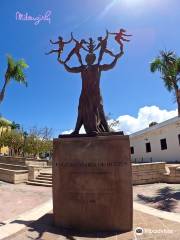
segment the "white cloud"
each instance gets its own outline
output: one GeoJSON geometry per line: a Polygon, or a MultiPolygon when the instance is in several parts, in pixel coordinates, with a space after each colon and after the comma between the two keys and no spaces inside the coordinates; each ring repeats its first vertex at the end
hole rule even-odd
{"type": "MultiPolygon", "coordinates": [[[[134,117],[129,115],[125,115],[119,116],[116,120],[120,121],[119,122],[119,124],[112,128],[116,131],[124,131],[125,134],[130,134],[146,128],[149,126],[149,123],[154,122],[160,123],[176,116],[177,116],[177,110],[167,111],[169,110],[163,110],[156,106],[145,106],[139,109],[137,117],[134,117]]],[[[61,134],[69,134],[74,130],[67,130],[69,131],[65,131],[61,134]]],[[[85,133],[84,127],[82,127],[80,131],[80,133],[85,133]]],[[[112,119],[108,121],[109,124],[113,122],[114,120],[112,119]]]]}
{"type": "MultiPolygon", "coordinates": [[[[61,133],[62,134],[71,134],[73,131],[73,129],[69,130],[68,130],[61,133]]],[[[81,134],[85,133],[85,131],[84,126],[82,126],[79,133],[81,134]]]]}
{"type": "Polygon", "coordinates": [[[149,123],[154,122],[160,123],[176,116],[177,116],[177,110],[167,111],[169,110],[161,110],[159,107],[155,106],[146,106],[139,109],[137,118],[132,116],[128,115],[119,116],[116,120],[120,121],[119,122],[118,126],[115,127],[114,130],[119,131],[124,131],[125,134],[130,134],[146,128],[149,126],[149,123]]]}
{"type": "Polygon", "coordinates": [[[67,130],[62,132],[61,134],[67,135],[72,133],[73,132],[72,128],[71,130],[67,130]]]}

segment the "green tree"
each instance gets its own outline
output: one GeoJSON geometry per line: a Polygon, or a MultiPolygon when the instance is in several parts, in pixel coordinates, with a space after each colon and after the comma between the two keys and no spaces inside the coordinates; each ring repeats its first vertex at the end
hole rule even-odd
{"type": "Polygon", "coordinates": [[[14,130],[10,130],[12,131],[6,131],[2,133],[1,140],[1,144],[4,146],[10,147],[8,148],[11,149],[13,153],[13,155],[17,155],[16,156],[21,154],[23,150],[24,142],[23,133],[20,131],[14,130]]]}
{"type": "Polygon", "coordinates": [[[24,152],[28,154],[29,155],[33,155],[35,157],[39,156],[40,152],[41,154],[45,153],[52,152],[53,145],[51,140],[46,139],[42,139],[35,135],[29,134],[31,135],[28,135],[26,139],[26,143],[24,147],[24,152]]]}
{"type": "Polygon", "coordinates": [[[4,83],[1,91],[0,92],[0,102],[1,104],[4,98],[6,89],[8,84],[9,84],[12,79],[19,83],[25,84],[27,87],[27,83],[26,78],[24,72],[24,68],[25,70],[28,66],[24,60],[23,59],[16,61],[10,56],[8,56],[7,59],[8,64],[4,79],[4,83]]]}
{"type": "MultiPolygon", "coordinates": [[[[29,133],[23,131],[17,128],[13,129],[12,127],[10,131],[2,131],[0,138],[0,147],[5,146],[12,150],[13,155],[19,156],[20,155],[28,155],[32,156],[37,157],[41,154],[52,153],[53,145],[51,138],[50,140],[50,135],[52,131],[52,130],[46,127],[46,128],[39,129],[35,127],[34,128],[29,130],[29,133]]],[[[7,126],[11,127],[11,123],[7,126]]]]}
{"type": "Polygon", "coordinates": [[[179,87],[180,79],[180,59],[174,52],[170,51],[160,51],[160,55],[153,60],[150,65],[150,69],[152,73],[159,71],[161,74],[161,78],[163,79],[165,86],[169,92],[173,92],[175,94],[178,107],[178,115],[180,118],[180,91],[179,87]]]}

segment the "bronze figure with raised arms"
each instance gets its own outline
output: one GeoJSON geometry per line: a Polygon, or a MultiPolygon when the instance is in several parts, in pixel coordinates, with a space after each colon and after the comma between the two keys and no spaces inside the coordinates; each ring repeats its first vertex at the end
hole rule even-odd
{"type": "MultiPolygon", "coordinates": [[[[109,50],[107,48],[109,32],[106,31],[106,38],[98,37],[99,42],[100,43],[96,45],[95,41],[90,37],[88,42],[83,39],[79,41],[74,38],[72,33],[70,38],[75,42],[75,46],[70,52],[64,62],[58,55],[57,61],[69,72],[72,73],[77,73],[81,74],[82,83],[82,87],[81,94],[79,100],[78,115],[76,124],[75,129],[72,135],[78,135],[80,129],[83,124],[87,135],[97,135],[101,133],[105,133],[110,132],[104,111],[103,106],[103,101],[101,96],[100,87],[100,80],[102,71],[107,71],[113,69],[120,58],[124,54],[123,47],[121,40],[125,40],[121,36],[131,36],[129,35],[119,35],[115,37],[121,45],[119,53],[115,55],[109,50]],[[76,67],[70,67],[67,63],[71,58],[74,54],[77,55],[80,65],[76,67]],[[114,58],[111,63],[107,64],[100,64],[104,53],[107,53],[114,58]],[[89,53],[85,56],[85,65],[83,63],[81,55],[80,50],[84,50],[89,53]],[[100,48],[98,59],[96,64],[96,56],[94,51],[100,48]],[[86,46],[85,48],[84,43],[86,46]]],[[[114,34],[113,32],[109,34],[114,34]]],[[[124,32],[120,34],[124,34],[124,32]]]]}

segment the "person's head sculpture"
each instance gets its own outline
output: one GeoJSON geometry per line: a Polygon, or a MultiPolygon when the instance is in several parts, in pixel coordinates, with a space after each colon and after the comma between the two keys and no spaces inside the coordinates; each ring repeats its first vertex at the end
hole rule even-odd
{"type": "Polygon", "coordinates": [[[80,42],[81,44],[85,44],[86,42],[83,38],[80,42]]]}
{"type": "Polygon", "coordinates": [[[61,42],[63,39],[60,35],[58,38],[61,42]]]}
{"type": "Polygon", "coordinates": [[[125,33],[126,31],[126,30],[122,28],[121,27],[120,32],[125,33]]]}
{"type": "Polygon", "coordinates": [[[96,58],[96,55],[94,54],[87,54],[86,58],[85,59],[85,60],[87,64],[87,65],[91,65],[95,62],[96,58]]]}

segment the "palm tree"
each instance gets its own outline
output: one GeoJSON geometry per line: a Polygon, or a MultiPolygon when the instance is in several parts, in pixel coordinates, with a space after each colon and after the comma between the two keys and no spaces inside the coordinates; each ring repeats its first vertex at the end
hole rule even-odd
{"type": "Polygon", "coordinates": [[[174,92],[174,94],[175,94],[178,107],[178,115],[180,118],[180,86],[179,88],[180,80],[180,59],[174,52],[170,51],[160,51],[160,55],[151,62],[150,67],[151,72],[155,73],[153,72],[159,71],[161,74],[161,78],[163,79],[165,86],[169,92],[174,92]]]}
{"type": "Polygon", "coordinates": [[[28,66],[23,59],[22,59],[18,61],[14,61],[14,60],[11,56],[7,56],[7,60],[8,64],[7,69],[6,71],[4,80],[4,84],[1,91],[0,92],[0,102],[1,104],[3,100],[5,95],[6,88],[10,81],[13,79],[18,82],[26,85],[27,87],[27,83],[25,75],[23,71],[24,69],[28,67],[28,66]]]}

